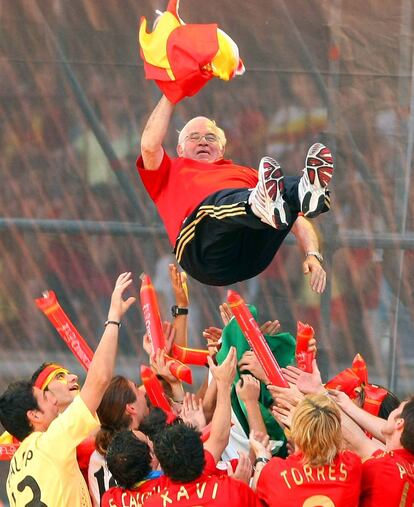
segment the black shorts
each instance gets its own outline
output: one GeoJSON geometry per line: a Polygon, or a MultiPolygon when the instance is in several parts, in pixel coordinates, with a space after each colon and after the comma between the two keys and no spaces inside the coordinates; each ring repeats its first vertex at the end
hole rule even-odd
{"type": "Polygon", "coordinates": [[[174,252],[181,267],[192,277],[204,284],[218,286],[228,285],[254,277],[265,269],[269,265],[293,224],[298,212],[292,209],[293,220],[288,229],[280,231],[262,222],[251,211],[247,201],[251,191],[247,189],[226,189],[213,194],[203,201],[198,207],[184,222],[174,248],[174,252]]]}

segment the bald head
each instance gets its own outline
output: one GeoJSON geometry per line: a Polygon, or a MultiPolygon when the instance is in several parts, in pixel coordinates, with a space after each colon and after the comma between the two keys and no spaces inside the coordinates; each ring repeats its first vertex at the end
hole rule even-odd
{"type": "Polygon", "coordinates": [[[198,116],[190,120],[184,127],[179,134],[177,150],[178,156],[203,161],[209,163],[213,163],[223,158],[226,142],[224,131],[216,125],[214,121],[202,116],[198,116]]]}

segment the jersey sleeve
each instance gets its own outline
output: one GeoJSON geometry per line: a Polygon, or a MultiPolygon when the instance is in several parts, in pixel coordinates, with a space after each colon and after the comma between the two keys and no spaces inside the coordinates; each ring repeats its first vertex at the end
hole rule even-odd
{"type": "Polygon", "coordinates": [[[37,444],[40,450],[46,454],[50,454],[54,461],[60,461],[64,462],[74,451],[77,445],[90,435],[93,430],[99,428],[100,424],[98,418],[92,414],[80,396],[77,396],[71,404],[52,422],[47,430],[39,438],[37,444]]]}
{"type": "Polygon", "coordinates": [[[138,172],[147,191],[153,201],[157,201],[168,180],[171,166],[171,160],[165,150],[164,152],[160,167],[155,170],[149,170],[145,169],[142,156],[139,157],[136,163],[138,172]]]}

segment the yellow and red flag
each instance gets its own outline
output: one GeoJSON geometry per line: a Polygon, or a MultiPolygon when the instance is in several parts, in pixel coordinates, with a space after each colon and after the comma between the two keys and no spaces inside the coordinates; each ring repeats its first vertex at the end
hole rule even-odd
{"type": "Polygon", "coordinates": [[[213,76],[225,80],[232,79],[235,75],[244,73],[244,67],[239,55],[237,46],[231,38],[214,24],[185,24],[178,15],[179,0],[170,0],[166,11],[162,13],[156,22],[152,33],[147,31],[147,19],[142,17],[139,32],[139,40],[146,78],[155,81],[162,91],[171,102],[176,103],[185,97],[195,95],[213,76]]]}

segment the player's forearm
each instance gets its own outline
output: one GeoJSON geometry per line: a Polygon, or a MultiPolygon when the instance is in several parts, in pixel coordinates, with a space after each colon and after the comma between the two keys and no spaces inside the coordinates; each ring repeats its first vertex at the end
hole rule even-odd
{"type": "Polygon", "coordinates": [[[358,425],[367,431],[371,434],[377,439],[383,442],[384,438],[381,431],[386,421],[367,412],[353,403],[343,409],[349,417],[353,419],[358,425]]]}
{"type": "Polygon", "coordinates": [[[306,218],[299,216],[296,221],[292,228],[292,232],[295,236],[297,240],[299,246],[305,254],[308,252],[319,251],[319,241],[317,233],[314,227],[306,218]]]}
{"type": "Polygon", "coordinates": [[[179,402],[179,403],[183,401],[185,393],[184,392],[182,384],[180,381],[173,382],[169,381],[167,381],[169,384],[171,388],[172,397],[174,401],[179,402]]]}
{"type": "Polygon", "coordinates": [[[247,418],[250,431],[260,432],[266,434],[267,432],[266,426],[265,426],[258,401],[251,401],[249,402],[245,402],[246,409],[247,413],[247,418]]]}
{"type": "Polygon", "coordinates": [[[180,346],[187,347],[188,327],[188,316],[183,314],[184,315],[179,315],[174,319],[173,323],[173,327],[175,330],[175,334],[174,343],[180,346]]]}
{"type": "Polygon", "coordinates": [[[378,449],[380,444],[376,444],[366,436],[361,427],[344,412],[341,409],[341,423],[343,435],[347,448],[359,454],[361,458],[365,459],[378,449]]]}
{"type": "Polygon", "coordinates": [[[212,420],[210,436],[205,446],[217,461],[220,459],[221,455],[228,443],[231,424],[231,402],[230,398],[231,388],[231,384],[217,382],[217,399],[216,406],[212,420]]]}
{"type": "Polygon", "coordinates": [[[163,149],[162,145],[166,136],[170,122],[171,117],[174,110],[174,105],[164,96],[163,96],[153,111],[148,120],[141,137],[141,153],[143,160],[145,169],[150,170],[154,170],[158,169],[161,163],[163,155],[163,149]]]}
{"type": "MultiPolygon", "coordinates": [[[[206,387],[203,397],[203,409],[206,419],[207,423],[211,422],[214,412],[216,406],[217,396],[217,385],[215,379],[213,378],[210,383],[206,387]]],[[[206,380],[208,384],[208,373],[206,380]]]]}
{"type": "MultiPolygon", "coordinates": [[[[97,410],[103,395],[113,376],[118,343],[118,339],[119,329],[117,325],[113,324],[108,324],[105,329],[104,333],[94,354],[90,366],[84,385],[81,391],[81,395],[83,400],[93,414],[97,410]]],[[[114,320],[119,321],[120,317],[113,317],[107,320],[114,320]]]]}

